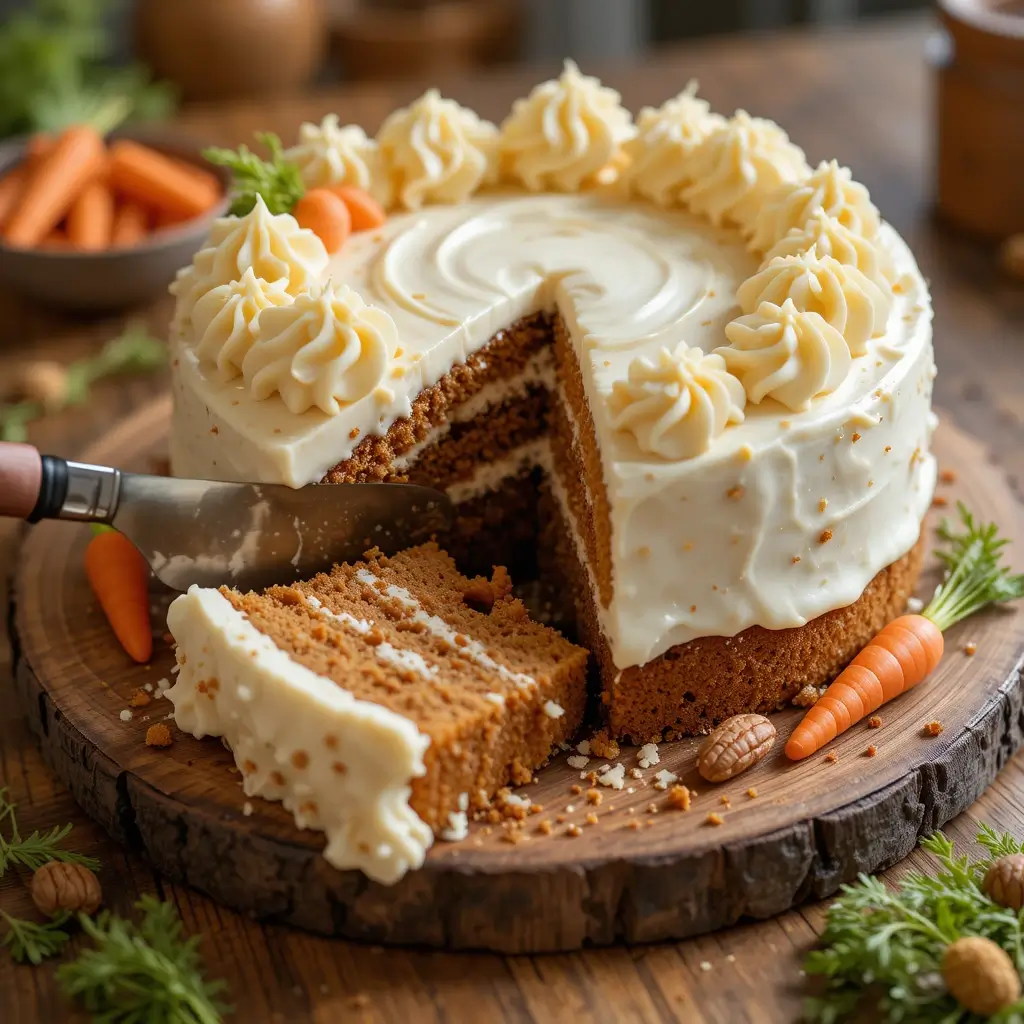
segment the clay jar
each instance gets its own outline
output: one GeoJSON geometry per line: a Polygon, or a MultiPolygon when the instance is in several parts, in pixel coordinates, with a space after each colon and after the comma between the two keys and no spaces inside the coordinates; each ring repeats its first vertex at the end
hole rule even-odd
{"type": "Polygon", "coordinates": [[[148,63],[157,77],[169,79],[178,86],[186,100],[210,100],[263,96],[300,90],[308,83],[321,58],[325,26],[320,0],[138,0],[135,23],[136,49],[140,58],[148,63]]]}
{"type": "Polygon", "coordinates": [[[1024,13],[1024,0],[939,0],[940,16],[945,32],[932,49],[937,79],[937,206],[944,219],[977,235],[998,239],[1024,231],[1024,13]]]}

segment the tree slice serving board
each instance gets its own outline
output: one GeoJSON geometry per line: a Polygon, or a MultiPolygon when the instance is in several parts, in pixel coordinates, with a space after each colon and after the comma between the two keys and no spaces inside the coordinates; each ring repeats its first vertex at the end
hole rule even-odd
{"type": "MultiPolygon", "coordinates": [[[[474,824],[466,841],[434,844],[423,867],[389,888],[354,872],[338,872],[322,861],[320,833],[298,830],[279,804],[246,799],[230,754],[215,738],[198,741],[175,730],[174,745],[161,751],[143,744],[147,726],[170,716],[170,703],[159,698],[121,720],[133,690],[171,676],[172,651],[159,641],[151,666],[135,666],[118,646],[90,592],[81,566],[88,530],[75,524],[46,522],[32,528],[17,570],[13,615],[18,686],[27,715],[47,757],[83,808],[117,839],[141,847],[156,868],[242,911],[312,930],[374,941],[517,952],[575,949],[586,943],[637,942],[690,936],[732,924],[745,916],[765,918],[808,898],[824,897],[860,872],[882,869],[907,856],[922,835],[940,826],[975,800],[1024,739],[1020,678],[1024,649],[1024,609],[991,610],[949,631],[945,659],[929,680],[881,710],[883,727],[871,731],[861,722],[833,744],[835,764],[818,755],[794,766],[781,749],[800,712],[789,707],[773,716],[781,737],[765,762],[729,783],[712,787],[695,772],[696,739],[660,745],[660,764],[630,778],[637,751],[623,747],[629,791],[599,787],[603,800],[597,807],[569,790],[581,777],[560,755],[525,790],[545,811],[527,822],[527,839],[510,845],[500,828],[474,824]],[[653,778],[666,767],[698,793],[689,812],[670,809],[653,778]],[[535,823],[564,816],[551,835],[540,835],[535,823]],[[921,727],[940,720],[945,731],[929,739],[921,727]],[[711,811],[724,817],[720,827],[705,822],[711,811]],[[578,838],[565,834],[570,822],[582,827],[578,838]],[[978,645],[973,658],[962,650],[969,639],[978,645]],[[598,813],[597,825],[584,824],[588,812],[598,813]]],[[[1008,535],[1023,539],[1021,508],[979,444],[946,423],[938,430],[934,445],[942,468],[955,472],[957,482],[939,485],[940,501],[965,497],[978,515],[995,520],[1008,535]]],[[[137,413],[86,454],[92,460],[150,472],[165,450],[170,403],[164,399],[137,413]]],[[[939,576],[931,557],[919,592],[930,594],[939,576]]]]}

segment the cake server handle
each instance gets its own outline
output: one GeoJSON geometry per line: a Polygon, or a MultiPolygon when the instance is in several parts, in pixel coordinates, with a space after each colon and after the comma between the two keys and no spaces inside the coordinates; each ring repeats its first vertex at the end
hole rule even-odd
{"type": "Polygon", "coordinates": [[[108,523],[112,520],[117,508],[121,484],[121,472],[114,468],[81,463],[41,453],[33,445],[0,441],[0,516],[22,518],[32,523],[46,518],[108,523]]]}

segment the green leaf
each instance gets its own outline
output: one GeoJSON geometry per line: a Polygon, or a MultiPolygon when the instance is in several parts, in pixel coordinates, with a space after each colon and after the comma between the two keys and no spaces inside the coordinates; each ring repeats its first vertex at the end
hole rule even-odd
{"type": "Polygon", "coordinates": [[[54,915],[48,923],[41,924],[12,917],[5,912],[0,911],[0,916],[8,927],[0,944],[8,948],[13,959],[19,963],[28,962],[34,965],[40,964],[45,958],[59,954],[71,937],[62,927],[71,915],[64,910],[54,915]]]}
{"type": "Polygon", "coordinates": [[[204,150],[203,155],[211,163],[228,168],[233,176],[232,199],[229,213],[235,216],[243,216],[251,211],[260,196],[271,214],[290,213],[305,191],[299,168],[285,157],[279,137],[272,133],[256,133],[256,137],[269,151],[269,159],[263,159],[243,145],[236,150],[213,147],[204,150]]]}

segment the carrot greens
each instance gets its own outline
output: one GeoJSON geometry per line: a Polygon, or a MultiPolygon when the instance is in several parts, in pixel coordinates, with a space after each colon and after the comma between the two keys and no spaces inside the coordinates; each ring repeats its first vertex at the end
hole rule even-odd
{"type": "Polygon", "coordinates": [[[212,147],[203,150],[203,156],[211,163],[228,168],[233,176],[232,203],[229,210],[230,215],[243,216],[255,207],[257,195],[262,197],[271,214],[290,213],[306,190],[298,166],[286,159],[279,137],[271,132],[256,133],[256,138],[269,152],[267,160],[254,153],[244,144],[235,150],[212,147]]]}

